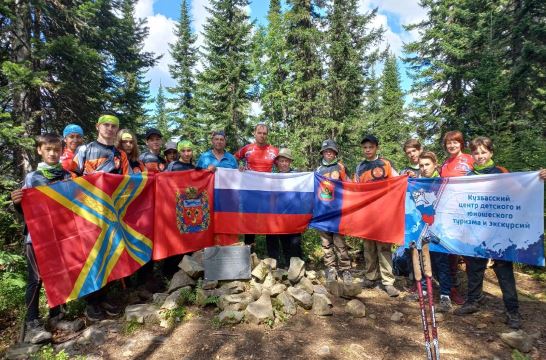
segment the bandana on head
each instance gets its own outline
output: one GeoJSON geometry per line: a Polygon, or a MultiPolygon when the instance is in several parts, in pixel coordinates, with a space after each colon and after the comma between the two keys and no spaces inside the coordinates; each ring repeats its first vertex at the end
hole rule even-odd
{"type": "Polygon", "coordinates": [[[212,137],[219,136],[223,136],[225,139],[225,132],[222,130],[216,130],[218,131],[213,131],[212,133],[212,137]]]}
{"type": "Polygon", "coordinates": [[[118,126],[119,126],[119,120],[116,116],[112,115],[103,115],[101,116],[100,116],[97,122],[97,124],[101,124],[108,123],[118,126]]]}
{"type": "Polygon", "coordinates": [[[193,149],[193,145],[191,141],[187,140],[182,140],[184,141],[180,141],[177,145],[177,149],[179,152],[184,149],[188,149],[192,150],[193,149]]]}
{"type": "Polygon", "coordinates": [[[66,126],[63,131],[63,136],[65,139],[68,135],[73,134],[78,134],[83,137],[84,133],[83,134],[83,130],[79,125],[75,124],[70,124],[66,126]]]}
{"type": "Polygon", "coordinates": [[[121,137],[121,140],[124,141],[129,141],[133,140],[133,138],[131,134],[127,133],[123,133],[121,137]]]}

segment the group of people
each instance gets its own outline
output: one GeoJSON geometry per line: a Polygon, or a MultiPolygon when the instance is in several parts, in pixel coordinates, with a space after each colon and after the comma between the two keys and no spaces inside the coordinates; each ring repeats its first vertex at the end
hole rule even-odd
{"type": "MultiPolygon", "coordinates": [[[[256,125],[253,133],[255,140],[232,154],[226,151],[226,134],[220,130],[211,133],[211,149],[201,154],[194,165],[194,146],[190,140],[185,139],[176,143],[169,141],[163,146],[163,136],[159,130],[152,128],[145,132],[146,151],[140,155],[136,135],[128,129],[119,129],[119,119],[113,115],[101,115],[96,122],[97,139],[87,144],[83,144],[83,129],[75,124],[66,125],[62,138],[54,134],[39,135],[36,140],[36,149],[42,160],[34,171],[26,175],[23,188],[33,187],[97,172],[120,174],[152,173],[201,169],[212,171],[221,168],[283,173],[296,172],[292,167],[293,158],[291,150],[286,148],[279,149],[268,143],[268,127],[264,124],[256,125]]],[[[464,153],[465,143],[460,131],[451,131],[444,135],[443,146],[449,157],[440,167],[436,155],[430,151],[424,151],[418,140],[410,139],[402,146],[410,164],[399,173],[412,177],[437,177],[474,175],[507,172],[493,162],[493,146],[490,138],[478,137],[470,142],[471,155],[464,153]]],[[[453,312],[458,315],[470,314],[478,311],[485,298],[482,291],[487,259],[465,258],[468,280],[468,295],[466,301],[458,293],[455,280],[459,257],[433,252],[432,257],[434,275],[440,285],[440,311],[451,311],[451,300],[462,306],[453,312]]],[[[363,158],[351,178],[340,159],[340,152],[334,140],[326,139],[321,145],[320,153],[321,159],[316,172],[326,177],[343,181],[366,182],[378,181],[399,175],[391,161],[378,155],[380,141],[375,136],[366,134],[361,141],[363,158]]],[[[390,297],[396,297],[401,293],[395,286],[391,245],[364,239],[364,273],[363,288],[382,287],[390,297]]],[[[29,342],[38,343],[50,339],[51,335],[39,321],[38,301],[41,282],[30,235],[25,230],[26,254],[28,265],[28,280],[26,294],[27,313],[26,317],[29,342]]],[[[353,281],[351,260],[343,235],[334,233],[320,232],[324,258],[326,280],[353,281]]],[[[512,262],[495,261],[493,268],[499,280],[507,313],[508,325],[518,329],[521,325],[512,262]]],[[[303,257],[300,234],[266,235],[267,253],[287,267],[291,257],[303,257]]],[[[106,315],[116,316],[120,311],[107,300],[103,289],[86,296],[86,316],[91,320],[100,320],[106,315]]],[[[19,208],[23,195],[22,190],[14,190],[11,195],[13,203],[19,208]]],[[[154,271],[151,262],[139,271],[145,277],[154,271]]],[[[245,234],[244,243],[253,246],[256,235],[245,234]]],[[[62,314],[59,308],[52,308],[49,317],[57,317],[62,314]]],[[[546,178],[546,171],[541,171],[541,178],[546,178]]]]}

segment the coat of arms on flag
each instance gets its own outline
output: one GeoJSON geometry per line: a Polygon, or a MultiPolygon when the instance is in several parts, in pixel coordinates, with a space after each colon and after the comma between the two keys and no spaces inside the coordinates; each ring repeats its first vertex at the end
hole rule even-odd
{"type": "Polygon", "coordinates": [[[200,193],[199,194],[197,188],[191,186],[182,191],[178,190],[176,193],[177,202],[176,204],[177,224],[180,234],[200,232],[208,229],[210,222],[210,214],[208,194],[206,190],[200,193]]]}

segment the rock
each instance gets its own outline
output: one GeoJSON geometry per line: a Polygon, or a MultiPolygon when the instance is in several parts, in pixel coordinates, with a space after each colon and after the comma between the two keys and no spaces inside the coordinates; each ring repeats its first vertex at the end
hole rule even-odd
{"type": "Polygon", "coordinates": [[[259,282],[263,282],[267,275],[268,275],[269,271],[268,265],[262,261],[252,270],[251,275],[255,277],[259,282]]]}
{"type": "Polygon", "coordinates": [[[191,256],[193,261],[194,261],[199,265],[202,267],[204,267],[203,259],[204,257],[204,251],[202,250],[201,250],[194,252],[191,256]]]}
{"type": "Polygon", "coordinates": [[[203,288],[196,288],[195,293],[196,295],[195,300],[195,304],[199,306],[203,307],[207,304],[205,304],[206,300],[208,297],[207,291],[202,289],[203,288]]]}
{"type": "Polygon", "coordinates": [[[362,287],[360,283],[356,282],[351,282],[353,283],[341,283],[342,292],[342,296],[345,297],[354,297],[358,295],[362,292],[362,287]]]}
{"type": "Polygon", "coordinates": [[[28,359],[30,355],[35,353],[39,351],[42,345],[34,344],[20,343],[11,348],[5,353],[6,359],[12,360],[19,359],[28,359]]]}
{"type": "Polygon", "coordinates": [[[241,293],[245,291],[245,285],[243,282],[239,281],[232,281],[221,285],[220,289],[222,289],[226,290],[226,294],[228,295],[241,293]]]}
{"type": "Polygon", "coordinates": [[[503,342],[507,343],[511,347],[516,349],[524,353],[529,353],[532,349],[533,341],[534,339],[522,330],[515,331],[506,333],[501,333],[500,336],[503,342]]]}
{"type": "Polygon", "coordinates": [[[189,289],[186,287],[177,290],[171,293],[165,300],[161,306],[161,309],[173,310],[183,304],[183,300],[180,295],[184,288],[185,289],[189,289]]]}
{"type": "Polygon", "coordinates": [[[437,323],[442,322],[445,320],[445,317],[443,313],[435,313],[435,317],[437,323]]]}
{"type": "Polygon", "coordinates": [[[195,281],[183,270],[179,270],[181,271],[176,272],[171,280],[168,291],[168,293],[171,293],[176,290],[186,286],[195,286],[195,281]]]}
{"type": "Polygon", "coordinates": [[[252,253],[250,256],[250,260],[251,268],[252,270],[258,266],[260,262],[260,261],[256,253],[252,253]]]}
{"type": "Polygon", "coordinates": [[[152,300],[154,304],[159,305],[163,304],[169,295],[168,293],[154,293],[152,297],[152,300]]]}
{"type": "Polygon", "coordinates": [[[285,291],[280,293],[277,297],[277,301],[279,301],[282,306],[283,310],[284,313],[288,315],[295,315],[297,311],[297,308],[295,303],[292,297],[285,291]]]}
{"type": "Polygon", "coordinates": [[[312,270],[308,270],[310,271],[306,271],[305,276],[306,277],[310,280],[316,280],[317,278],[317,276],[316,271],[312,270]]]}
{"type": "Polygon", "coordinates": [[[323,294],[327,295],[328,294],[328,290],[322,285],[313,285],[313,291],[314,293],[323,294]]]}
{"type": "Polygon", "coordinates": [[[91,344],[97,346],[104,344],[106,340],[106,335],[105,331],[100,328],[96,326],[91,326],[83,331],[79,339],[77,340],[78,344],[86,345],[91,344]]]}
{"type": "Polygon", "coordinates": [[[191,256],[187,255],[186,254],[183,258],[183,259],[179,265],[179,269],[180,268],[188,274],[191,278],[196,279],[203,276],[204,272],[204,270],[203,266],[198,264],[191,256]]]}
{"type": "Polygon", "coordinates": [[[487,328],[487,324],[483,323],[478,323],[476,326],[477,329],[483,329],[487,328]]]}
{"type": "Polygon", "coordinates": [[[332,280],[333,281],[328,281],[325,283],[325,287],[327,288],[329,293],[335,296],[339,297],[343,295],[343,289],[341,285],[338,281],[332,280]]]}
{"type": "Polygon", "coordinates": [[[261,296],[263,287],[262,288],[262,284],[258,283],[253,278],[250,283],[250,293],[255,301],[256,300],[261,296]]]}
{"type": "Polygon", "coordinates": [[[318,356],[325,357],[329,356],[331,354],[329,346],[325,345],[322,345],[324,346],[319,347],[316,352],[318,356]]]}
{"type": "Polygon", "coordinates": [[[216,280],[205,280],[202,285],[202,289],[205,290],[210,290],[215,289],[218,285],[218,281],[216,280]]]}
{"type": "Polygon", "coordinates": [[[281,282],[284,280],[286,280],[288,275],[288,271],[284,269],[276,269],[271,272],[275,280],[281,282]]]}
{"type": "Polygon", "coordinates": [[[262,261],[267,265],[268,265],[269,269],[274,270],[277,268],[277,260],[272,258],[267,258],[262,261]]]}
{"type": "Polygon", "coordinates": [[[250,294],[246,293],[242,293],[240,294],[222,295],[219,300],[218,306],[221,310],[225,310],[240,311],[245,309],[248,305],[250,303],[254,300],[250,294]]]}
{"type": "Polygon", "coordinates": [[[125,308],[125,317],[126,321],[135,321],[139,323],[152,322],[158,319],[157,313],[157,309],[155,305],[151,304],[137,304],[135,305],[130,305],[125,308]]]}
{"type": "Polygon", "coordinates": [[[313,300],[310,294],[300,288],[290,287],[287,290],[288,294],[293,297],[296,303],[304,308],[308,310],[312,308],[313,300]]]}
{"type": "Polygon", "coordinates": [[[77,320],[70,321],[62,320],[58,322],[55,326],[55,329],[65,332],[74,333],[79,331],[84,328],[85,324],[83,320],[81,319],[75,319],[77,320]]]}
{"type": "Polygon", "coordinates": [[[226,310],[221,312],[220,312],[218,316],[218,320],[223,324],[237,324],[241,322],[244,316],[244,313],[240,311],[236,311],[226,310]]]}
{"type": "Polygon", "coordinates": [[[403,313],[396,311],[391,315],[390,320],[394,322],[400,322],[402,319],[404,315],[403,313]]]}
{"type": "Polygon", "coordinates": [[[313,308],[313,313],[320,316],[332,315],[333,314],[332,309],[333,306],[331,302],[327,296],[323,294],[314,294],[312,298],[313,299],[312,310],[313,308]]]}
{"type": "Polygon", "coordinates": [[[365,317],[366,313],[366,308],[364,304],[360,301],[356,299],[353,299],[346,304],[346,312],[353,316],[353,317],[358,318],[365,317]]]}
{"type": "Polygon", "coordinates": [[[72,356],[76,355],[78,344],[77,346],[77,341],[78,340],[74,339],[56,345],[55,344],[54,349],[57,353],[58,352],[64,351],[67,355],[72,356]]]}
{"type": "Polygon", "coordinates": [[[153,295],[151,292],[144,288],[141,288],[137,290],[137,295],[142,302],[146,302],[152,299],[153,295]]]}
{"type": "Polygon", "coordinates": [[[281,283],[276,283],[278,284],[273,285],[270,290],[271,294],[272,297],[276,297],[278,295],[282,292],[286,290],[287,286],[281,283]]]}
{"type": "Polygon", "coordinates": [[[376,319],[376,315],[374,314],[370,314],[368,317],[371,319],[375,320],[376,319]]]}
{"type": "Polygon", "coordinates": [[[304,277],[302,277],[298,284],[296,286],[297,288],[301,288],[302,289],[311,295],[313,294],[314,290],[314,286],[312,282],[308,278],[304,277]]]}
{"type": "Polygon", "coordinates": [[[301,278],[305,275],[305,267],[304,269],[305,262],[298,257],[292,257],[290,260],[290,264],[288,272],[288,280],[293,284],[299,282],[301,278]]]}
{"type": "Polygon", "coordinates": [[[245,319],[250,323],[255,324],[259,324],[263,322],[268,319],[273,319],[273,308],[271,303],[270,294],[268,290],[264,290],[261,297],[256,301],[250,304],[246,307],[245,314],[245,319]]]}
{"type": "Polygon", "coordinates": [[[276,282],[272,274],[270,273],[268,273],[263,282],[263,288],[266,289],[270,290],[275,284],[276,282]]]}

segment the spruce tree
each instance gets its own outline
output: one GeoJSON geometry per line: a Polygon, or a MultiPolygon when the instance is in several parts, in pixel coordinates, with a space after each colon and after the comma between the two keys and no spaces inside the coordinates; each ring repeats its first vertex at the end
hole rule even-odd
{"type": "Polygon", "coordinates": [[[173,87],[169,87],[168,91],[171,95],[170,101],[173,105],[173,114],[177,120],[179,133],[185,138],[190,139],[200,139],[204,137],[203,130],[196,122],[196,113],[194,96],[196,88],[195,83],[195,68],[197,61],[197,50],[195,46],[196,36],[191,29],[191,18],[188,5],[187,0],[183,0],[181,6],[179,21],[174,32],[177,39],[175,43],[170,45],[170,53],[175,63],[169,65],[169,71],[173,79],[177,83],[173,87]]]}
{"type": "Polygon", "coordinates": [[[160,84],[157,95],[155,99],[155,113],[153,117],[153,122],[156,127],[162,134],[164,139],[171,139],[171,132],[169,126],[171,122],[170,119],[170,114],[167,108],[167,100],[164,93],[164,89],[161,83],[160,84]]]}
{"type": "Polygon", "coordinates": [[[206,130],[210,131],[216,128],[223,128],[226,134],[229,149],[234,150],[246,142],[242,131],[247,126],[246,121],[250,104],[249,95],[249,89],[251,78],[249,62],[252,48],[251,39],[251,24],[244,8],[249,5],[249,0],[212,0],[209,10],[210,16],[204,26],[204,47],[203,70],[198,77],[197,97],[199,112],[199,118],[198,122],[204,124],[206,130]]]}

